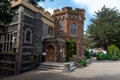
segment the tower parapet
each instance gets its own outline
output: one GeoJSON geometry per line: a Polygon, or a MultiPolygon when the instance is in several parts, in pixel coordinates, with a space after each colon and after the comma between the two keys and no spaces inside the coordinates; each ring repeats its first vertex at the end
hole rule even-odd
{"type": "Polygon", "coordinates": [[[71,12],[72,11],[72,7],[63,7],[61,10],[61,11],[66,12],[71,12]]]}
{"type": "Polygon", "coordinates": [[[53,14],[57,20],[67,19],[65,18],[70,19],[77,19],[81,21],[84,21],[85,19],[85,9],[76,8],[74,9],[71,7],[62,7],[64,8],[54,10],[53,13],[53,14]]]}
{"type": "Polygon", "coordinates": [[[73,9],[72,7],[62,7],[64,8],[54,10],[53,13],[53,15],[56,15],[54,16],[66,13],[74,14],[78,14],[79,15],[80,14],[82,14],[80,15],[84,17],[85,9],[81,9],[77,8],[73,9]]]}

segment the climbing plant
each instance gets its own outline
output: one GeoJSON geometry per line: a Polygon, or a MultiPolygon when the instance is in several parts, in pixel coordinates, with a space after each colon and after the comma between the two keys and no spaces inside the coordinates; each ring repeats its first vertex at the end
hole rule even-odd
{"type": "Polygon", "coordinates": [[[66,61],[69,61],[70,59],[74,54],[74,48],[75,46],[74,41],[70,40],[66,40],[66,61]]]}

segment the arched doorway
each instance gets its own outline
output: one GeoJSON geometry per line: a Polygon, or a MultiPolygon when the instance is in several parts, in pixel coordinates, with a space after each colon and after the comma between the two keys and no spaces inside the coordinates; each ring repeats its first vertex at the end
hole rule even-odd
{"type": "Polygon", "coordinates": [[[48,45],[46,51],[46,59],[45,57],[46,61],[50,62],[54,62],[55,60],[55,50],[54,46],[50,45],[48,45]]]}
{"type": "Polygon", "coordinates": [[[34,54],[33,57],[33,68],[36,68],[37,67],[38,59],[38,55],[34,54]]]}

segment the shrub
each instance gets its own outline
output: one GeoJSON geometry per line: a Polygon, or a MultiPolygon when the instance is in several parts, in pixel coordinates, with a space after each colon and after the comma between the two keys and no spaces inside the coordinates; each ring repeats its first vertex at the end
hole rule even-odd
{"type": "Polygon", "coordinates": [[[114,60],[112,61],[119,60],[120,58],[120,57],[115,55],[111,55],[113,56],[108,56],[107,59],[110,60],[114,60]]]}
{"type": "Polygon", "coordinates": [[[76,63],[78,64],[82,64],[84,67],[87,66],[87,62],[83,59],[79,58],[80,59],[77,59],[76,63]]]}
{"type": "Polygon", "coordinates": [[[110,60],[119,60],[120,58],[120,50],[118,49],[119,48],[114,45],[110,45],[112,46],[109,46],[107,50],[108,50],[107,54],[107,58],[110,60]]]}
{"type": "Polygon", "coordinates": [[[117,46],[113,45],[112,45],[110,46],[109,46],[107,50],[108,50],[107,55],[109,56],[113,55],[120,56],[120,51],[117,46]]]}
{"type": "Polygon", "coordinates": [[[108,55],[110,56],[107,55],[107,58],[108,60],[112,60],[112,55],[108,55]]]}
{"type": "Polygon", "coordinates": [[[98,53],[96,56],[97,60],[107,60],[105,59],[112,60],[120,60],[120,50],[118,49],[119,48],[114,45],[110,45],[112,46],[109,46],[107,50],[107,54],[102,53],[98,53]]]}
{"type": "Polygon", "coordinates": [[[91,56],[88,50],[86,49],[84,49],[85,56],[87,59],[91,59],[91,56]]]}
{"type": "Polygon", "coordinates": [[[87,66],[87,62],[83,59],[82,58],[81,63],[83,66],[87,66]]]}
{"type": "Polygon", "coordinates": [[[107,57],[106,54],[102,53],[97,53],[96,56],[97,60],[106,60],[107,57]]]}
{"type": "Polygon", "coordinates": [[[119,57],[117,56],[112,56],[111,60],[119,60],[119,57]]]}
{"type": "Polygon", "coordinates": [[[80,58],[76,60],[76,63],[81,63],[81,58],[80,58]]]}

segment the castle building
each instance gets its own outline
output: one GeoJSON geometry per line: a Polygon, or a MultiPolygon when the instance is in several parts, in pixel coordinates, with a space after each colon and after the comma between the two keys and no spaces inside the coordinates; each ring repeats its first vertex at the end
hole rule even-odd
{"type": "Polygon", "coordinates": [[[78,57],[83,57],[83,52],[84,54],[83,49],[84,51],[83,47],[84,43],[83,45],[84,41],[84,32],[83,34],[84,29],[83,31],[84,27],[83,29],[85,17],[84,13],[85,15],[85,11],[84,9],[80,9],[76,8],[74,11],[71,7],[65,7],[60,10],[58,9],[54,10],[54,14],[53,14],[55,18],[55,23],[59,24],[56,26],[57,28],[58,35],[56,35],[60,38],[65,39],[63,40],[69,39],[73,41],[74,41],[75,47],[75,55],[80,56],[78,57]]]}
{"type": "Polygon", "coordinates": [[[54,14],[52,15],[47,11],[45,11],[42,7],[38,7],[33,5],[27,0],[10,0],[11,2],[13,11],[17,14],[14,16],[12,21],[8,27],[3,27],[3,25],[0,25],[0,76],[9,76],[18,74],[28,70],[36,68],[37,66],[41,61],[41,54],[42,52],[46,52],[46,54],[45,61],[52,62],[64,62],[65,60],[66,54],[65,56],[66,49],[66,45],[65,41],[66,39],[70,39],[73,40],[76,46],[75,47],[75,55],[81,57],[83,57],[83,27],[85,18],[84,16],[85,10],[83,9],[76,9],[74,10],[70,7],[65,7],[60,10],[59,9],[55,10],[54,9],[54,14]]]}

